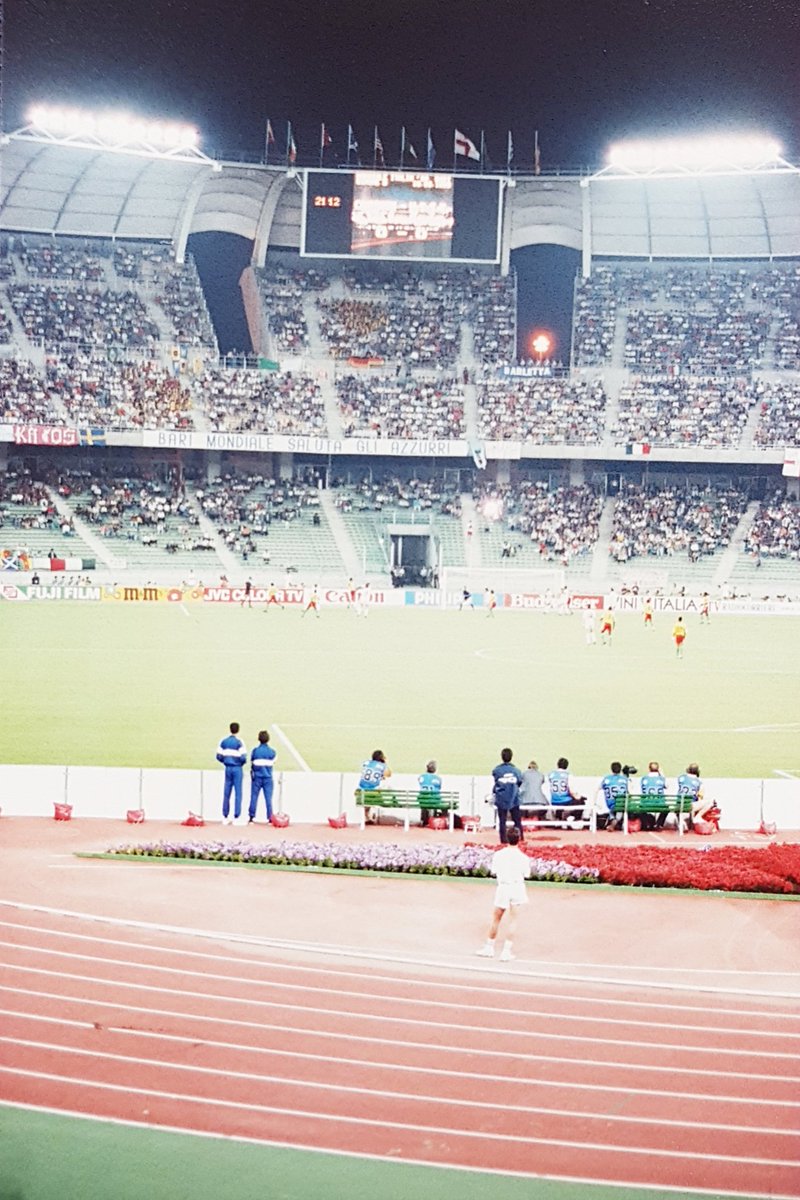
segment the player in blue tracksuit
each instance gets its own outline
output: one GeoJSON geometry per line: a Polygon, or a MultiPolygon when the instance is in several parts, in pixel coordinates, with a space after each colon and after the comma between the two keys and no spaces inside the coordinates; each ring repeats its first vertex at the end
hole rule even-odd
{"type": "Polygon", "coordinates": [[[249,823],[254,822],[257,811],[259,795],[263,791],[268,822],[272,819],[273,768],[276,752],[269,744],[270,737],[268,731],[263,730],[258,732],[258,743],[253,749],[250,756],[251,770],[251,787],[249,809],[249,823]]]}
{"type": "Polygon", "coordinates": [[[240,725],[235,722],[230,725],[230,734],[220,741],[216,754],[217,761],[223,764],[225,769],[223,796],[223,824],[230,824],[230,795],[234,793],[234,819],[239,820],[241,816],[243,767],[247,760],[247,751],[243,740],[238,736],[240,725]]]}
{"type": "Polygon", "coordinates": [[[618,817],[616,810],[618,801],[623,801],[629,792],[627,776],[622,773],[622,764],[615,760],[610,767],[610,772],[602,778],[599,789],[608,811],[607,829],[619,828],[621,819],[621,810],[618,817]]]}
{"type": "Polygon", "coordinates": [[[524,840],[519,802],[519,792],[522,779],[522,772],[512,761],[513,753],[509,747],[501,750],[501,763],[492,769],[493,785],[493,798],[497,810],[500,840],[503,844],[507,843],[507,827],[509,816],[519,833],[519,840],[524,840]]]}

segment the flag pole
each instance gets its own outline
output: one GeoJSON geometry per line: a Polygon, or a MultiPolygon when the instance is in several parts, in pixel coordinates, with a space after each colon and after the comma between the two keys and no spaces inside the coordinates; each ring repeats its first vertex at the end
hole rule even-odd
{"type": "Polygon", "coordinates": [[[484,173],[486,149],[485,146],[485,132],[482,128],[481,132],[480,153],[480,169],[482,175],[484,173]]]}
{"type": "Polygon", "coordinates": [[[406,132],[404,125],[401,128],[400,153],[400,169],[402,172],[404,165],[405,143],[406,132]]]}
{"type": "Polygon", "coordinates": [[[291,121],[287,121],[286,157],[286,162],[287,168],[291,163],[292,130],[291,121]]]}
{"type": "Polygon", "coordinates": [[[324,121],[321,125],[319,160],[319,167],[322,168],[323,162],[325,139],[325,125],[324,121]]]}
{"type": "Polygon", "coordinates": [[[271,127],[269,118],[267,118],[265,133],[265,165],[268,165],[269,161],[269,151],[271,127]]]}

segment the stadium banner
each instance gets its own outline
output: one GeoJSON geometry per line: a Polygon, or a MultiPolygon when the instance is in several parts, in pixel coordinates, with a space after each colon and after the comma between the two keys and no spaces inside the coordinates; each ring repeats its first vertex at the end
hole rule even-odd
{"type": "MultiPolygon", "coordinates": [[[[273,604],[290,608],[302,608],[308,601],[312,591],[299,583],[297,587],[277,587],[253,586],[249,594],[243,586],[202,587],[202,598],[205,603],[222,604],[239,604],[252,603],[260,605],[273,604]]],[[[403,602],[401,596],[390,591],[370,590],[364,599],[362,589],[358,589],[357,605],[385,607],[403,602]]],[[[319,587],[318,592],[320,606],[347,607],[350,603],[348,590],[344,588],[327,588],[319,587]]]]}
{"type": "Polygon", "coordinates": [[[246,433],[183,431],[160,431],[144,430],[141,435],[141,445],[154,448],[255,453],[312,453],[330,455],[339,455],[405,457],[466,457],[470,454],[466,440],[451,440],[430,436],[415,438],[377,438],[369,436],[335,439],[314,435],[277,435],[252,432],[246,433]]]}
{"type": "Polygon", "coordinates": [[[499,377],[506,379],[519,379],[550,378],[553,374],[553,370],[550,364],[537,364],[505,365],[499,368],[499,377]]]}
{"type": "Polygon", "coordinates": [[[29,446],[71,447],[79,445],[79,433],[77,429],[64,426],[32,425],[14,425],[10,427],[12,434],[11,438],[2,440],[12,440],[16,445],[29,446]]]}

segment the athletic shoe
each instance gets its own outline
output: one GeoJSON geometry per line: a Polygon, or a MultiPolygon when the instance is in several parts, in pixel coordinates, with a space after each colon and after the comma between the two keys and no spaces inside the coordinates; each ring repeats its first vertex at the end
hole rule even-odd
{"type": "Polygon", "coordinates": [[[500,956],[500,961],[503,962],[513,961],[516,956],[511,952],[504,949],[500,956]]]}
{"type": "Polygon", "coordinates": [[[221,823],[223,825],[228,825],[232,824],[232,818],[228,817],[223,817],[221,823]]]}
{"type": "Polygon", "coordinates": [[[233,823],[236,826],[241,826],[246,823],[243,817],[239,816],[239,817],[234,818],[233,823]]]}
{"type": "Polygon", "coordinates": [[[488,958],[494,958],[494,947],[487,945],[475,952],[476,956],[488,958]]]}

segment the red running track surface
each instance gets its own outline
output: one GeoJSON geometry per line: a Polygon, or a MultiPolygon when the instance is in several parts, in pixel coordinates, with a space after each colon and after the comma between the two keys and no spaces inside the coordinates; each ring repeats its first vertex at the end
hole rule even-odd
{"type": "Polygon", "coordinates": [[[746,1195],[800,1196],[800,1007],[790,999],[620,988],[578,981],[537,980],[494,965],[479,971],[345,960],[268,946],[244,946],[169,932],[3,907],[0,912],[0,1093],[7,1102],[294,1146],[518,1174],[746,1195]]]}

